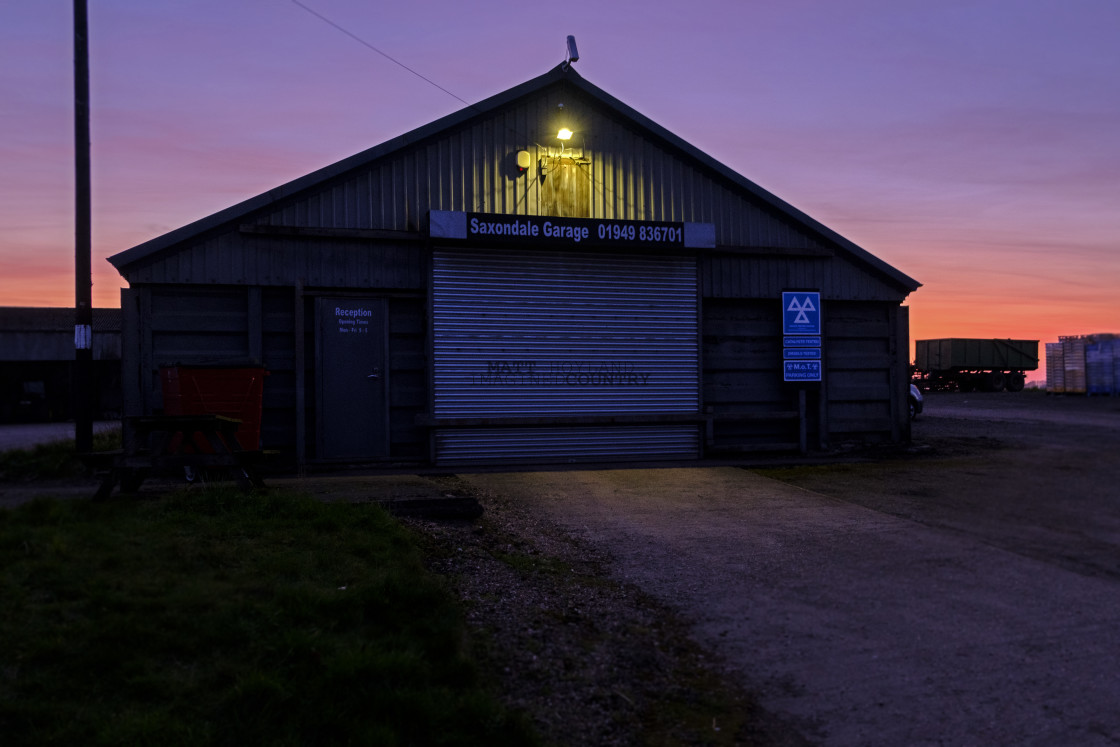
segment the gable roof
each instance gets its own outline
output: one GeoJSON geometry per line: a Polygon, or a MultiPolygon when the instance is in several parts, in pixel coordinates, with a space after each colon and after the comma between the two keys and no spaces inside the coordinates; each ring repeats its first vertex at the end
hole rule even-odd
{"type": "Polygon", "coordinates": [[[253,213],[361,167],[483,115],[496,111],[513,102],[558,84],[570,85],[641,130],[648,136],[660,141],[716,174],[767,207],[836,246],[856,260],[872,268],[908,291],[916,291],[920,283],[741,175],[583,78],[566,62],[533,79],[411,131],[286,183],[280,186],[109,257],[108,261],[119,271],[171,247],[226,224],[236,222],[253,213]]]}

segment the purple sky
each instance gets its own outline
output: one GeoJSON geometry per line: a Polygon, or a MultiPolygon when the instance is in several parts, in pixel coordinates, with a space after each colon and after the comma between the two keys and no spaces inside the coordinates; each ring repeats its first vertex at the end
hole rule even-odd
{"type": "MultiPolygon", "coordinates": [[[[539,3],[504,0],[376,3],[354,0],[303,0],[308,6],[467,101],[478,101],[547,71],[563,59],[566,34],[578,37],[581,75],[722,162],[925,284],[910,300],[912,337],[993,336],[1055,340],[1057,335],[1120,330],[1120,2],[1113,0],[792,0],[683,3],[676,9],[647,1],[539,3]]],[[[95,305],[116,305],[121,280],[103,258],[457,110],[464,105],[287,0],[90,0],[95,305]]],[[[71,3],[18,1],[0,4],[0,305],[67,305],[73,302],[73,148],[71,3]]]]}

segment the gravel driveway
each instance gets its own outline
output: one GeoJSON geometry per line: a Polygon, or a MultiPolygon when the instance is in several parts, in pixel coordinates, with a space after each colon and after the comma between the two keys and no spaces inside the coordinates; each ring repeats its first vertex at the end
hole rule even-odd
{"type": "Polygon", "coordinates": [[[611,553],[614,573],[674,607],[692,624],[695,640],[722,656],[731,675],[812,742],[828,745],[1117,744],[1120,740],[1120,470],[1120,408],[1106,403],[1085,417],[1022,412],[1024,407],[1067,414],[1071,409],[1032,395],[979,402],[947,395],[931,397],[914,438],[931,446],[921,457],[846,467],[803,468],[762,474],[730,467],[683,469],[555,472],[463,476],[473,487],[522,502],[611,553]]]}

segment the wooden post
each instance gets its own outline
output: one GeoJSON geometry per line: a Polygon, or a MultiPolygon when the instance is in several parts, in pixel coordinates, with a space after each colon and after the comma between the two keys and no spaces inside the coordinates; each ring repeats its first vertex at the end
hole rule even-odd
{"type": "Polygon", "coordinates": [[[302,279],[296,281],[294,289],[294,298],[293,319],[295,347],[295,413],[297,474],[301,477],[305,476],[307,459],[306,432],[307,428],[306,405],[306,352],[304,298],[304,285],[302,279]]]}
{"type": "Polygon", "coordinates": [[[80,454],[92,452],[93,418],[93,365],[92,332],[90,154],[89,109],[88,27],[86,0],[74,0],[74,66],[75,144],[75,363],[73,371],[72,393],[75,423],[75,450],[80,454]]]}
{"type": "Polygon", "coordinates": [[[799,445],[800,453],[804,455],[808,453],[807,426],[807,420],[806,391],[803,387],[798,389],[799,434],[799,445]]]}

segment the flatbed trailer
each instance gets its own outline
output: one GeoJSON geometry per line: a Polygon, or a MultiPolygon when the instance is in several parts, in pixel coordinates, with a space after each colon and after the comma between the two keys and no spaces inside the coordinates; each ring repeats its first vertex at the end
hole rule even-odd
{"type": "Polygon", "coordinates": [[[915,363],[913,369],[913,383],[925,390],[994,391],[1020,392],[1025,386],[1026,372],[1038,369],[1038,340],[955,338],[941,338],[915,341],[915,363]]]}

